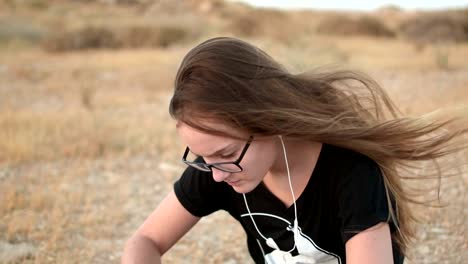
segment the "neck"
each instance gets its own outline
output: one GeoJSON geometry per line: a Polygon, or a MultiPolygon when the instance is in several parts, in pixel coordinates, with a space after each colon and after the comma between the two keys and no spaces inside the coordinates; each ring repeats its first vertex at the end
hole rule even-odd
{"type": "MultiPolygon", "coordinates": [[[[314,169],[320,153],[322,144],[318,142],[307,142],[295,140],[289,140],[283,139],[284,141],[287,154],[292,186],[296,200],[301,195],[308,183],[314,169]]],[[[289,185],[287,169],[285,162],[283,149],[280,141],[278,148],[278,156],[274,164],[264,178],[263,181],[266,187],[279,199],[288,207],[294,203],[289,185]]]]}
{"type": "MultiPolygon", "coordinates": [[[[297,173],[305,170],[311,172],[311,160],[316,160],[318,157],[321,150],[322,143],[318,142],[313,142],[283,138],[285,146],[292,180],[296,177],[302,173],[297,173]]],[[[287,179],[287,172],[286,163],[284,157],[283,149],[281,143],[278,138],[277,151],[277,157],[273,165],[270,169],[267,175],[273,179],[287,179]]]]}

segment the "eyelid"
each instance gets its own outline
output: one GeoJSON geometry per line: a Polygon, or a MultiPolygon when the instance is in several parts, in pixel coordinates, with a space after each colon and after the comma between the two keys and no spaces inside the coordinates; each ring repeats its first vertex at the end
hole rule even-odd
{"type": "Polygon", "coordinates": [[[224,158],[230,158],[237,152],[233,152],[229,154],[220,154],[219,157],[224,158]]]}
{"type": "Polygon", "coordinates": [[[198,157],[207,158],[214,158],[219,157],[224,158],[228,158],[236,153],[234,152],[235,153],[231,153],[227,155],[223,154],[219,154],[208,156],[202,156],[195,153],[191,151],[191,153],[195,155],[198,159],[198,157]]]}

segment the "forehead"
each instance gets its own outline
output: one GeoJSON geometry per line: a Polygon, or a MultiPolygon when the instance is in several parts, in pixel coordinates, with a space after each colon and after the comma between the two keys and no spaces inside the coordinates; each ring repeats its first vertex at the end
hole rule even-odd
{"type": "Polygon", "coordinates": [[[183,122],[178,122],[176,128],[177,126],[177,131],[182,141],[192,150],[197,153],[202,154],[210,153],[239,142],[243,142],[244,140],[237,139],[233,138],[236,137],[248,139],[248,134],[242,131],[234,129],[225,125],[219,123],[207,124],[209,127],[213,127],[213,129],[219,131],[226,132],[226,136],[212,134],[195,128],[183,122]]]}
{"type": "Polygon", "coordinates": [[[187,122],[181,121],[177,121],[176,127],[179,133],[184,132],[199,135],[203,134],[207,136],[214,137],[228,138],[237,139],[243,139],[247,140],[250,135],[247,131],[237,128],[231,126],[221,121],[214,119],[197,119],[199,118],[187,122]]]}

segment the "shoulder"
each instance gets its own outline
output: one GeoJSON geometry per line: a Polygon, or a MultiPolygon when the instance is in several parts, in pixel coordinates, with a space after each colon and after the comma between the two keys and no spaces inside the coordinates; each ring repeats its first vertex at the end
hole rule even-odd
{"type": "Polygon", "coordinates": [[[383,175],[377,162],[365,155],[356,151],[332,145],[325,145],[324,161],[322,165],[328,166],[324,170],[328,182],[331,186],[336,198],[343,202],[343,201],[359,203],[365,200],[372,200],[376,192],[385,192],[383,175]]]}
{"type": "Polygon", "coordinates": [[[189,212],[195,216],[201,217],[209,214],[219,209],[224,208],[229,201],[231,193],[228,185],[223,182],[218,182],[214,181],[211,172],[206,172],[195,169],[188,166],[179,179],[174,184],[174,191],[179,201],[189,212]]]}
{"type": "Polygon", "coordinates": [[[325,165],[332,167],[338,174],[342,175],[346,175],[365,172],[366,171],[370,172],[374,172],[380,167],[374,160],[367,156],[363,154],[353,150],[333,145],[327,144],[323,144],[322,150],[323,152],[325,165]]]}

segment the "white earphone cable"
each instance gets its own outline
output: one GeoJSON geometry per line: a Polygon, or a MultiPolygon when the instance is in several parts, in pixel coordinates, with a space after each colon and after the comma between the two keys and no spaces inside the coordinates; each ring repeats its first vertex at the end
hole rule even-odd
{"type": "MultiPolygon", "coordinates": [[[[279,137],[281,141],[284,156],[285,160],[288,178],[289,185],[291,192],[293,200],[294,210],[294,215],[295,217],[293,225],[294,241],[294,246],[291,250],[287,251],[289,252],[293,251],[296,247],[297,242],[298,238],[298,228],[297,211],[296,200],[292,185],[289,167],[286,150],[281,134],[279,137]]],[[[271,247],[272,248],[280,250],[279,249],[279,248],[276,244],[272,238],[266,238],[259,230],[253,217],[247,202],[246,196],[243,192],[243,197],[246,208],[253,224],[256,230],[261,237],[266,241],[267,245],[271,247]]]]}
{"type": "Polygon", "coordinates": [[[248,212],[254,226],[256,230],[259,234],[264,240],[268,240],[267,239],[259,230],[253,217],[247,202],[245,194],[243,193],[244,202],[246,206],[248,212]]]}
{"type": "Polygon", "coordinates": [[[294,220],[294,228],[297,228],[298,223],[297,222],[297,215],[296,198],[293,189],[291,179],[288,161],[286,150],[281,134],[279,137],[281,141],[282,146],[285,160],[288,177],[289,185],[291,192],[293,200],[294,210],[295,219],[294,220]]]}

